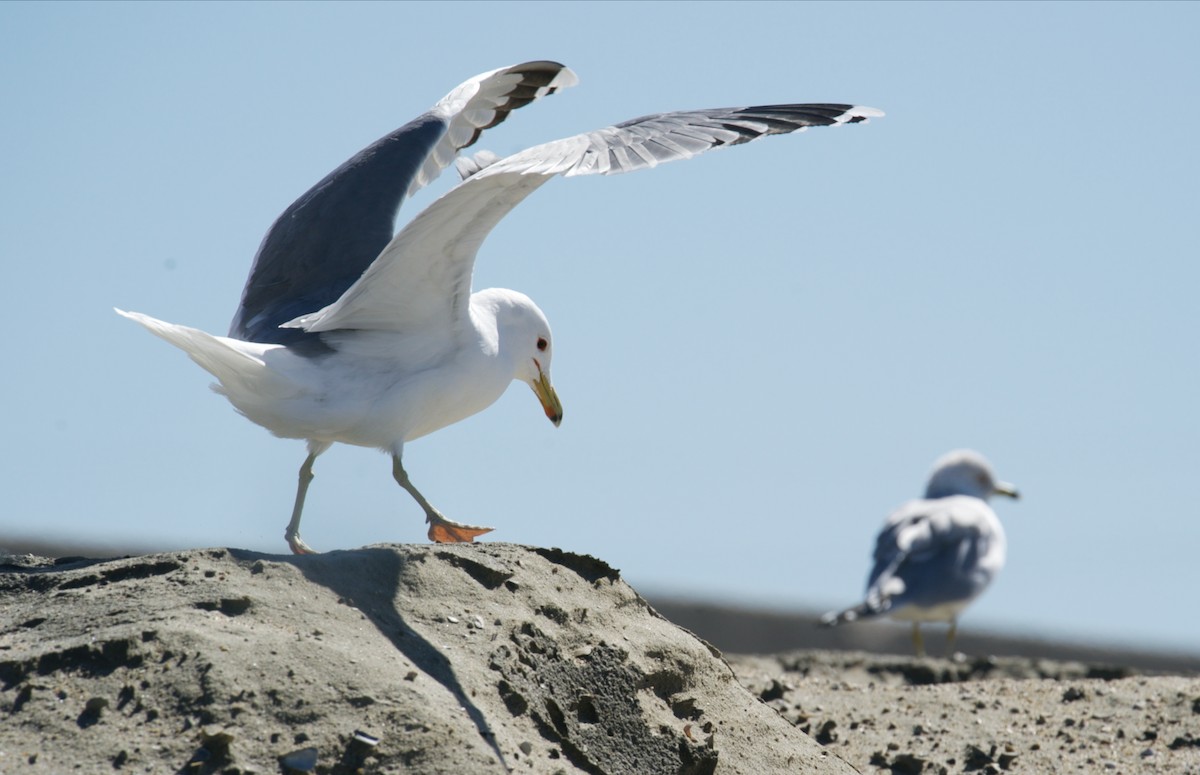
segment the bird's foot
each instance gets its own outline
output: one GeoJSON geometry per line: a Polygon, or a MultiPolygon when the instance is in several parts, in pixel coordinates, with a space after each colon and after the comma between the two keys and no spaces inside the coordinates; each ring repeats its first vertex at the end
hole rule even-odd
{"type": "Polygon", "coordinates": [[[320,553],[309,547],[298,534],[285,534],[285,538],[293,554],[299,555],[314,554],[320,553]]]}
{"type": "Polygon", "coordinates": [[[428,532],[428,538],[432,541],[440,543],[449,543],[472,542],[475,537],[491,532],[493,528],[487,527],[466,525],[449,520],[439,514],[427,514],[427,521],[430,525],[428,532]]]}

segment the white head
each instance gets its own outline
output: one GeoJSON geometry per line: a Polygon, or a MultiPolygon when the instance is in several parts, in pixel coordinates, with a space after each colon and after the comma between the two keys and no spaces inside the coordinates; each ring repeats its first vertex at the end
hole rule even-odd
{"type": "Polygon", "coordinates": [[[504,289],[488,289],[472,294],[472,306],[488,310],[494,315],[498,354],[513,367],[512,379],[518,379],[530,385],[543,407],[545,414],[556,426],[560,424],[563,412],[561,403],[551,383],[551,363],[553,355],[553,342],[549,324],[544,314],[530,298],[516,291],[504,289]]]}
{"type": "Polygon", "coordinates": [[[986,500],[992,495],[1003,495],[1014,498],[1020,497],[1014,485],[996,479],[990,465],[982,455],[971,450],[955,450],[943,456],[936,461],[928,481],[924,497],[928,499],[946,497],[956,495],[966,495],[986,500]]]}

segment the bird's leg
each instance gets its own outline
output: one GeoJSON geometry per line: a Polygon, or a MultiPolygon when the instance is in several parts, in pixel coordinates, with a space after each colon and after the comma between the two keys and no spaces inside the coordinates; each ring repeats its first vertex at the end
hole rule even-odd
{"type": "Polygon", "coordinates": [[[393,454],[393,475],[398,484],[402,487],[413,497],[426,513],[426,520],[430,525],[427,537],[432,541],[442,543],[472,542],[475,537],[490,532],[493,528],[461,524],[447,519],[427,501],[424,497],[412,484],[402,465],[400,454],[393,454]]]}
{"type": "Polygon", "coordinates": [[[308,487],[314,477],[312,470],[314,462],[319,452],[311,451],[299,471],[296,498],[291,518],[285,532],[285,539],[294,554],[313,554],[317,553],[302,540],[299,534],[299,529],[303,507],[308,487]]]}
{"type": "Polygon", "coordinates": [[[954,653],[954,645],[957,633],[957,622],[956,618],[951,619],[947,639],[947,656],[953,657],[954,653]]]}
{"type": "Polygon", "coordinates": [[[917,658],[925,658],[925,650],[919,622],[914,621],[912,627],[912,640],[917,658]]]}

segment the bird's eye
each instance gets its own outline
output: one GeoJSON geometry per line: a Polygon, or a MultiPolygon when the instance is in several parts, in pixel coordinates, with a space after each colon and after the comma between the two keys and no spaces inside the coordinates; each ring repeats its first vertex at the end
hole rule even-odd
{"type": "Polygon", "coordinates": [[[536,344],[538,351],[545,351],[548,346],[548,342],[545,338],[539,337],[536,344]]]}

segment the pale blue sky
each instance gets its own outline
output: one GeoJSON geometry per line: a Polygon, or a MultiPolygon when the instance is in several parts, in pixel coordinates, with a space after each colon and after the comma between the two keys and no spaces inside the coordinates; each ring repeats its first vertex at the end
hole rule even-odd
{"type": "MultiPolygon", "coordinates": [[[[475,285],[522,289],[547,312],[558,340],[554,374],[566,417],[556,431],[520,384],[485,413],[408,446],[405,462],[417,486],[451,518],[497,526],[490,539],[560,547],[605,558],[641,589],[793,609],[821,609],[857,600],[875,532],[890,508],[919,493],[931,462],[952,447],[978,448],[1026,497],[997,505],[1009,535],[1009,564],[961,626],[1200,653],[1200,534],[1194,490],[1200,480],[1199,127],[1200,3],[800,4],[731,3],[237,4],[0,4],[0,239],[10,313],[0,401],[7,409],[0,539],[33,536],[156,548],[224,545],[280,552],[303,443],[276,439],[237,415],[186,357],[111,312],[114,305],[223,334],[261,236],[279,212],[337,164],[479,72],[530,59],[558,59],[578,71],[581,85],[514,114],[480,144],[500,154],[655,111],[784,102],[846,101],[885,109],[884,120],[778,138],[627,176],[552,181],[503,222],[481,250],[475,285]]],[[[425,540],[422,516],[377,451],[338,447],[321,458],[306,510],[304,537],[319,550],[425,540]]],[[[450,182],[443,181],[400,213],[406,221],[450,182]]]]}

